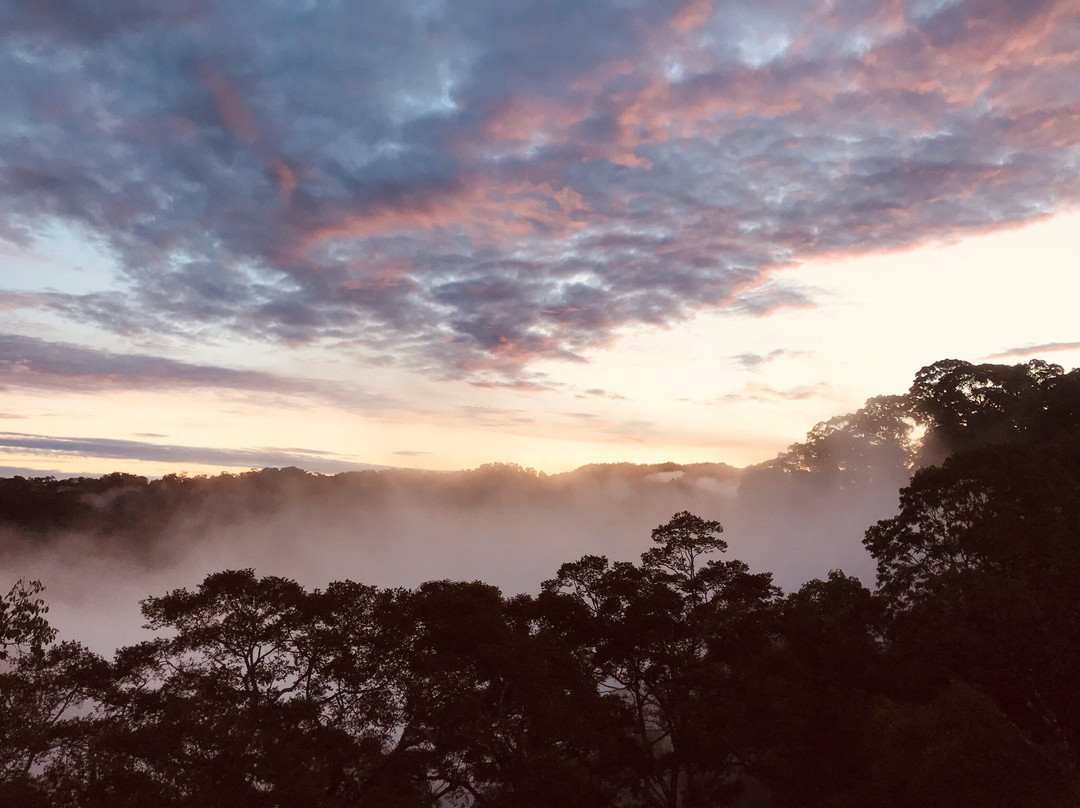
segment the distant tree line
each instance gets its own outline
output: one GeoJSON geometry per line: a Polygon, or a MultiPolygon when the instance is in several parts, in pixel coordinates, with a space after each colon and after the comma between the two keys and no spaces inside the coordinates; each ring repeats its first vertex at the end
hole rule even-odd
{"type": "Polygon", "coordinates": [[[490,463],[471,470],[450,473],[407,469],[378,469],[322,475],[294,467],[261,469],[213,476],[170,473],[158,479],[118,472],[98,477],[0,477],[0,529],[17,532],[22,540],[45,545],[68,531],[113,543],[126,541],[133,547],[151,547],[170,525],[183,524],[187,534],[267,519],[298,505],[316,512],[345,512],[366,504],[374,507],[396,495],[434,507],[482,509],[489,505],[529,504],[560,507],[584,485],[626,480],[639,482],[650,475],[677,472],[681,478],[667,485],[689,487],[698,478],[736,481],[742,471],[722,463],[636,465],[628,463],[587,465],[567,473],[549,475],[511,463],[490,463]]]}
{"type": "Polygon", "coordinates": [[[484,582],[431,581],[415,589],[381,589],[345,580],[311,591],[290,580],[236,569],[208,575],[198,587],[147,598],[141,608],[154,638],[102,658],[75,642],[56,642],[39,583],[19,581],[0,603],[0,804],[7,806],[419,806],[675,808],[1073,807],[1080,803],[1080,376],[1039,361],[1013,367],[949,361],[922,369],[907,395],[871,400],[862,411],[820,425],[769,469],[777,475],[829,474],[829,485],[850,487],[883,463],[905,462],[914,471],[895,516],[870,527],[863,542],[878,564],[875,591],[838,570],[785,596],[766,574],[725,558],[721,524],[682,511],[652,531],[652,545],[635,564],[590,555],[563,565],[535,596],[506,597],[484,582]]]}

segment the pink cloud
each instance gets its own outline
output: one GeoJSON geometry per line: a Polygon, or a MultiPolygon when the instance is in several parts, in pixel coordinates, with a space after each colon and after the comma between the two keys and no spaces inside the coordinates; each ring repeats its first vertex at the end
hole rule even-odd
{"type": "Polygon", "coordinates": [[[463,180],[454,190],[432,194],[413,205],[379,204],[368,205],[359,210],[338,212],[334,221],[306,232],[297,246],[296,255],[304,255],[325,242],[340,239],[354,239],[414,231],[460,229],[492,241],[503,242],[530,236],[541,232],[554,236],[566,236],[585,227],[578,217],[585,211],[585,201],[581,194],[568,187],[557,187],[550,182],[521,179],[504,180],[477,175],[463,180]]]}
{"type": "Polygon", "coordinates": [[[676,13],[671,22],[672,27],[681,32],[687,32],[701,27],[707,22],[712,13],[714,6],[713,0],[690,0],[676,13]]]}
{"type": "Polygon", "coordinates": [[[296,188],[298,183],[295,173],[284,161],[279,158],[273,158],[270,163],[270,171],[278,186],[280,194],[283,200],[287,202],[296,188]]]}
{"type": "Polygon", "coordinates": [[[211,94],[218,112],[227,129],[240,140],[251,146],[260,138],[260,131],[255,118],[234,85],[225,78],[219,71],[205,63],[200,69],[200,78],[211,94]]]}

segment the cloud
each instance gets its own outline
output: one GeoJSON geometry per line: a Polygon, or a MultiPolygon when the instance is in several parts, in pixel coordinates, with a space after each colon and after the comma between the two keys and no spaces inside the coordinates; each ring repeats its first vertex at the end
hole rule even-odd
{"type": "Polygon", "coordinates": [[[744,402],[749,401],[761,403],[806,400],[828,395],[833,388],[827,381],[810,385],[802,385],[782,389],[763,384],[753,383],[746,385],[741,391],[729,393],[722,396],[715,403],[744,402]]]}
{"type": "Polygon", "coordinates": [[[1011,348],[1001,352],[989,355],[985,358],[990,359],[1023,358],[1040,354],[1080,350],[1080,342],[1055,342],[1028,346],[1011,348]]]}
{"type": "Polygon", "coordinates": [[[625,401],[628,397],[600,388],[591,388],[583,391],[583,393],[576,396],[582,398],[587,396],[592,397],[604,398],[612,400],[625,401]]]}
{"type": "Polygon", "coordinates": [[[298,466],[310,471],[333,474],[345,471],[380,468],[386,467],[353,462],[333,453],[293,448],[284,449],[270,447],[231,449],[162,444],[141,441],[79,437],[60,437],[8,432],[0,432],[0,454],[12,454],[54,458],[75,458],[120,459],[235,468],[254,468],[298,466]]]}
{"type": "Polygon", "coordinates": [[[487,389],[508,389],[520,392],[527,392],[534,393],[545,392],[557,389],[556,385],[550,385],[527,379],[503,379],[495,380],[479,378],[470,382],[471,386],[487,389]]]}
{"type": "Polygon", "coordinates": [[[765,365],[782,358],[792,359],[810,356],[813,351],[778,348],[766,353],[744,352],[730,357],[732,363],[745,370],[755,372],[759,370],[765,365]]]}
{"type": "Polygon", "coordinates": [[[710,307],[753,316],[812,303],[812,294],[766,281],[773,270],[808,260],[901,248],[1028,221],[1080,203],[1079,9],[1070,0],[865,3],[855,0],[714,4],[668,0],[523,0],[510,6],[479,0],[420,6],[375,0],[358,5],[264,4],[257,10],[220,0],[161,4],[7,3],[0,51],[0,238],[25,245],[57,219],[110,247],[126,273],[119,291],[43,296],[36,303],[120,334],[163,333],[195,339],[209,331],[292,345],[347,341],[434,376],[520,382],[537,359],[578,361],[636,324],[667,326],[710,307]]]}
{"type": "Polygon", "coordinates": [[[786,355],[798,355],[804,352],[794,352],[783,349],[775,349],[765,354],[759,354],[751,352],[745,352],[732,357],[733,361],[744,369],[749,370],[758,370],[764,365],[786,355]]]}
{"type": "Polygon", "coordinates": [[[739,294],[724,307],[730,312],[756,317],[763,317],[771,315],[781,310],[793,308],[811,308],[816,305],[811,292],[772,282],[739,294]]]}
{"type": "Polygon", "coordinates": [[[92,392],[108,390],[170,390],[203,388],[228,389],[253,393],[300,397],[351,406],[376,404],[378,399],[370,394],[328,381],[287,378],[264,372],[188,363],[146,354],[122,354],[19,335],[0,333],[0,389],[77,390],[92,392]]]}
{"type": "Polygon", "coordinates": [[[402,456],[413,457],[433,454],[429,451],[411,450],[398,450],[391,453],[393,454],[402,456]]]}
{"type": "Polygon", "coordinates": [[[76,473],[64,472],[57,470],[53,470],[15,466],[0,465],[0,476],[5,477],[9,477],[20,476],[30,478],[50,476],[56,478],[62,478],[82,476],[89,476],[76,473]]]}

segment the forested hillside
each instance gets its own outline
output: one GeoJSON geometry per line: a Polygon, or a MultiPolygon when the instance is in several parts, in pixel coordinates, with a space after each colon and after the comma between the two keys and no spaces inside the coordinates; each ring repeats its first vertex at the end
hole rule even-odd
{"type": "MultiPolygon", "coordinates": [[[[838,569],[784,594],[771,576],[727,555],[721,522],[680,510],[657,527],[635,563],[590,554],[560,565],[535,593],[507,597],[489,583],[435,580],[407,589],[343,580],[318,588],[243,568],[211,573],[197,586],[150,595],[141,604],[149,638],[104,658],[72,640],[58,641],[45,613],[48,594],[37,582],[19,581],[0,604],[0,804],[15,806],[578,806],[832,808],[1075,806],[1080,800],[1077,761],[1080,723],[1080,373],[1037,361],[1015,367],[946,360],[921,370],[907,395],[873,399],[860,411],[822,424],[775,461],[737,474],[723,467],[701,469],[701,478],[739,484],[739,497],[820,497],[834,508],[903,473],[896,514],[868,526],[863,544],[876,565],[876,587],[838,569]]],[[[322,478],[286,470],[210,479],[7,480],[0,489],[0,515],[26,541],[46,542],[57,527],[125,538],[136,550],[174,510],[218,497],[252,511],[277,507],[276,486],[295,486],[313,497],[352,496],[388,477],[322,478]]],[[[435,495],[461,498],[484,488],[424,476],[435,495]]],[[[537,496],[539,475],[518,469],[523,496],[537,496]]],[[[694,469],[657,467],[648,474],[683,472],[674,482],[693,486],[694,469]]],[[[506,468],[487,473],[504,489],[506,468]]]]}

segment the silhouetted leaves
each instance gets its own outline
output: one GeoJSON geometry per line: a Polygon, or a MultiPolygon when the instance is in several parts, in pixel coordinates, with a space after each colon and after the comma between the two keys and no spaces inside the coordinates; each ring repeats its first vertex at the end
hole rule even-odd
{"type": "MultiPolygon", "coordinates": [[[[821,424],[763,473],[856,495],[863,481],[920,466],[900,493],[900,511],[868,529],[864,543],[878,565],[877,591],[838,570],[782,598],[770,575],[725,558],[721,524],[682,511],[652,531],[653,544],[635,564],[589,555],[563,565],[537,596],[508,599],[484,582],[431,581],[413,590],[381,589],[345,580],[313,592],[288,579],[232,569],[207,576],[199,586],[147,598],[142,609],[155,638],[120,650],[109,663],[74,642],[55,643],[39,583],[20,581],[0,603],[0,803],[6,806],[421,806],[674,808],[743,805],[783,808],[1066,807],[1080,802],[1076,752],[1080,729],[1080,375],[1037,361],[1013,368],[945,360],[920,371],[908,395],[873,399],[859,412],[821,424]],[[944,446],[952,450],[940,465],[927,465],[944,446]]],[[[347,495],[355,480],[329,480],[288,468],[217,479],[110,475],[97,481],[9,480],[0,485],[0,514],[27,530],[113,519],[135,526],[220,495],[229,485],[250,510],[271,511],[285,488],[322,496],[331,484],[347,495]]],[[[527,487],[540,479],[531,469],[477,469],[477,497],[508,474],[527,487]]]]}

